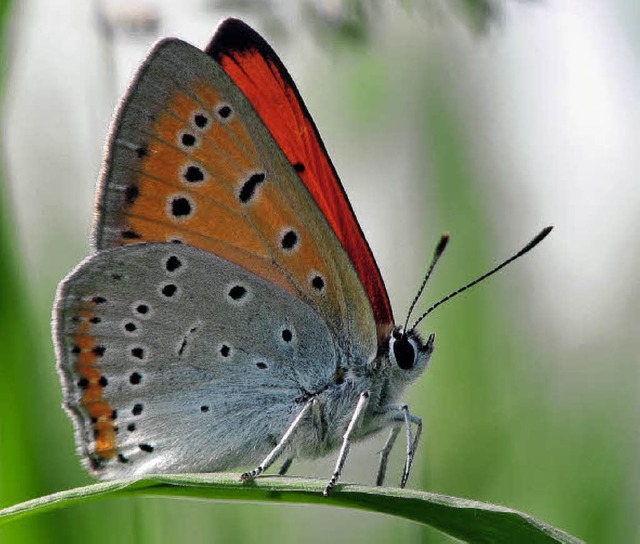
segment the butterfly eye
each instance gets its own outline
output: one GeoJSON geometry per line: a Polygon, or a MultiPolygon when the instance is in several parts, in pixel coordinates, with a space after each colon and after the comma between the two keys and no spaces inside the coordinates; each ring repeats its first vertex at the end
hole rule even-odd
{"type": "Polygon", "coordinates": [[[399,367],[404,370],[409,370],[413,368],[416,358],[416,351],[414,343],[405,333],[398,338],[392,341],[392,348],[393,358],[399,367]]]}

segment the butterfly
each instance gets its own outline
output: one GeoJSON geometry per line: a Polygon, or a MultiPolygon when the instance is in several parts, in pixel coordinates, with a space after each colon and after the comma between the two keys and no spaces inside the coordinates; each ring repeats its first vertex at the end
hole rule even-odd
{"type": "MultiPolygon", "coordinates": [[[[132,477],[153,473],[218,471],[253,466],[240,479],[252,480],[283,456],[282,475],[296,458],[314,458],[339,450],[335,469],[324,491],[327,496],[339,479],[351,443],[388,428],[391,432],[381,454],[376,483],[383,485],[389,453],[404,427],[407,443],[401,486],[406,485],[423,422],[398,400],[405,387],[425,371],[434,349],[434,333],[425,340],[414,326],[396,324],[381,274],[314,123],[282,61],[262,37],[239,19],[226,19],[204,51],[175,38],[159,40],[135,75],[114,117],[98,188],[91,254],[59,284],[53,314],[53,333],[66,410],[74,422],[77,447],[91,473],[106,479],[132,477]]],[[[413,307],[449,237],[443,236],[413,307]]],[[[520,255],[547,235],[542,232],[520,255]]]]}

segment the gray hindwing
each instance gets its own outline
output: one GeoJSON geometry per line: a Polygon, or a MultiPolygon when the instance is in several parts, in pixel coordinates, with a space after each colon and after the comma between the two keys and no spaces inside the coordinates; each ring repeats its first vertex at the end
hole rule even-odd
{"type": "Polygon", "coordinates": [[[148,243],[106,250],[88,257],[61,283],[55,308],[59,368],[64,385],[66,407],[76,422],[77,440],[83,455],[99,475],[112,478],[151,472],[223,470],[255,461],[271,449],[300,408],[303,392],[312,392],[330,382],[336,368],[336,350],[328,327],[308,305],[284,290],[227,261],[199,249],[176,243],[148,243]],[[91,402],[102,402],[112,409],[112,419],[103,421],[91,414],[91,402]],[[109,423],[115,432],[115,450],[103,455],[97,445],[98,440],[109,440],[109,423]]]}

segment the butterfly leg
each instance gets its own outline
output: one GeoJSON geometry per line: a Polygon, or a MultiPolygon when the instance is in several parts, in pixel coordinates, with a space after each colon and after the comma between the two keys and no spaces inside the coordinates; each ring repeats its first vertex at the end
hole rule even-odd
{"type": "Polygon", "coordinates": [[[385,478],[389,455],[401,430],[401,425],[395,425],[392,429],[385,443],[383,448],[380,452],[380,460],[378,472],[376,480],[376,486],[383,486],[385,478]]]}
{"type": "Polygon", "coordinates": [[[382,485],[386,470],[387,459],[403,424],[406,429],[406,441],[407,441],[405,462],[400,485],[401,489],[405,487],[409,477],[413,460],[420,438],[422,431],[422,419],[410,413],[408,406],[404,405],[391,405],[387,407],[385,417],[390,424],[395,424],[381,452],[381,459],[376,482],[376,485],[382,485]],[[415,433],[413,427],[415,424],[415,433]]]}
{"type": "Polygon", "coordinates": [[[283,476],[287,473],[294,459],[293,457],[288,457],[284,462],[278,472],[278,475],[283,476]]]}
{"type": "Polygon", "coordinates": [[[258,467],[250,471],[241,474],[240,481],[248,481],[252,480],[261,474],[273,464],[282,453],[289,443],[300,424],[303,419],[311,409],[316,402],[315,397],[307,401],[307,402],[291,424],[278,443],[271,451],[258,467]]]}
{"type": "Polygon", "coordinates": [[[361,421],[363,417],[369,401],[369,392],[364,390],[360,395],[355,409],[343,438],[342,446],[338,456],[334,472],[330,480],[326,486],[323,493],[324,496],[329,496],[332,490],[339,478],[345,463],[349,450],[353,433],[357,426],[361,421]]]}
{"type": "Polygon", "coordinates": [[[414,456],[422,431],[422,419],[410,413],[407,405],[402,405],[401,409],[403,410],[407,434],[407,445],[405,462],[400,487],[404,488],[408,480],[414,456]],[[416,429],[415,434],[413,433],[412,424],[416,424],[416,429]]]}

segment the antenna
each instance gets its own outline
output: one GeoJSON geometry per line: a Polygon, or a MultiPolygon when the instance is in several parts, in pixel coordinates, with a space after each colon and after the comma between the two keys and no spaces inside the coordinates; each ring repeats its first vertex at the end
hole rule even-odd
{"type": "Polygon", "coordinates": [[[410,306],[404,325],[404,329],[405,331],[412,312],[416,304],[423,292],[436,264],[443,253],[446,247],[450,237],[449,232],[444,232],[437,245],[431,262],[421,285],[410,306]]]}
{"type": "Polygon", "coordinates": [[[553,228],[551,225],[543,229],[539,234],[519,251],[515,254],[481,276],[446,296],[428,308],[415,322],[410,329],[412,330],[428,315],[445,302],[460,294],[475,285],[491,276],[509,264],[513,261],[527,253],[537,245],[550,233],[553,228]]]}

